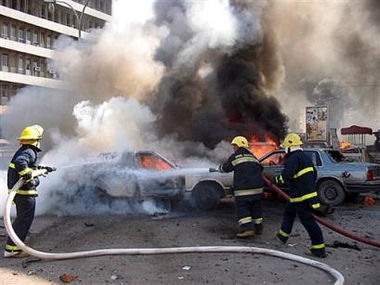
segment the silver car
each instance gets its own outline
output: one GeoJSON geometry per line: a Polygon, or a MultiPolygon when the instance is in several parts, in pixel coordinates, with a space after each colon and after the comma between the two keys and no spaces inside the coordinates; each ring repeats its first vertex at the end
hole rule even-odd
{"type": "MultiPolygon", "coordinates": [[[[359,195],[360,193],[375,192],[380,192],[380,165],[376,164],[359,162],[350,162],[339,150],[320,148],[303,148],[304,152],[311,158],[318,172],[317,179],[317,190],[321,203],[330,206],[336,206],[342,203],[346,197],[351,197],[359,195]]],[[[264,174],[268,179],[272,179],[276,175],[280,174],[283,169],[283,164],[285,153],[284,149],[279,149],[270,152],[263,156],[260,160],[264,167],[264,174]]]]}

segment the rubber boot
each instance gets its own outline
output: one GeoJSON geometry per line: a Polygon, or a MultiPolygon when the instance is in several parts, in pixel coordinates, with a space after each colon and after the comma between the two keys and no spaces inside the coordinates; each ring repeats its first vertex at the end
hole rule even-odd
{"type": "Polygon", "coordinates": [[[315,249],[311,248],[311,249],[306,250],[305,254],[310,256],[314,256],[319,258],[323,258],[327,257],[327,255],[325,249],[326,248],[319,249],[315,249]]]}
{"type": "Polygon", "coordinates": [[[276,232],[275,232],[274,236],[277,241],[281,244],[283,245],[286,244],[286,243],[288,239],[289,238],[282,236],[278,231],[276,232]]]}

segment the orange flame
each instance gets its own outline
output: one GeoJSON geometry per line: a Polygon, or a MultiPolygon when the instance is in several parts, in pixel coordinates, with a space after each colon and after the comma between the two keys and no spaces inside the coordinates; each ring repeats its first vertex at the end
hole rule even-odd
{"type": "Polygon", "coordinates": [[[340,148],[343,149],[351,147],[351,144],[349,142],[342,140],[344,141],[340,141],[340,148]]]}
{"type": "Polygon", "coordinates": [[[267,153],[278,148],[279,144],[274,140],[265,134],[265,138],[264,136],[265,141],[260,141],[257,136],[253,135],[249,140],[250,150],[258,159],[267,153]]]}
{"type": "Polygon", "coordinates": [[[161,160],[159,160],[152,156],[141,156],[139,162],[140,167],[145,169],[154,170],[170,170],[171,168],[171,166],[167,163],[161,160]]]}

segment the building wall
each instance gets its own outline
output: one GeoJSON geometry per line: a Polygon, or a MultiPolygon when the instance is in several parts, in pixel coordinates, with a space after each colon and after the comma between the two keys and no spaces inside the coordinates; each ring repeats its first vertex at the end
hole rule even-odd
{"type": "Polygon", "coordinates": [[[57,52],[52,49],[59,36],[63,34],[75,39],[79,38],[78,20],[81,19],[81,37],[85,38],[92,29],[103,28],[106,22],[111,20],[112,0],[70,0],[60,1],[55,4],[46,3],[42,0],[0,0],[0,107],[7,104],[10,98],[16,94],[20,88],[28,85],[52,88],[64,88],[65,84],[59,80],[59,74],[49,66],[49,60],[54,58],[57,52]],[[88,4],[82,14],[85,3],[88,4]]]}

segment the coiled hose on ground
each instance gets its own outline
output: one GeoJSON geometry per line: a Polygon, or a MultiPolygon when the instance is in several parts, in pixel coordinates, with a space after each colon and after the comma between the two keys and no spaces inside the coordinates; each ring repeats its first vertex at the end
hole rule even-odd
{"type": "MultiPolygon", "coordinates": [[[[223,252],[236,253],[254,253],[273,256],[294,261],[315,267],[325,271],[331,275],[336,279],[335,285],[339,285],[344,284],[344,277],[340,272],[326,264],[314,260],[283,252],[264,248],[240,246],[207,246],[185,247],[163,248],[141,248],[129,249],[123,248],[107,249],[103,249],[65,253],[47,253],[33,249],[27,246],[19,239],[12,226],[10,215],[12,202],[16,194],[16,190],[20,188],[23,183],[22,179],[20,179],[9,193],[6,203],[4,214],[4,222],[7,233],[18,247],[25,252],[33,256],[46,260],[57,260],[81,258],[109,255],[141,255],[164,254],[193,253],[219,253],[223,252]]],[[[43,175],[47,173],[42,173],[38,175],[43,175]]]]}
{"type": "MultiPolygon", "coordinates": [[[[334,231],[343,235],[350,238],[363,243],[377,247],[380,247],[380,242],[375,240],[370,239],[363,237],[358,236],[341,228],[331,224],[319,217],[315,215],[314,214],[315,219],[321,224],[329,228],[334,231]]],[[[263,177],[265,182],[269,186],[274,190],[282,197],[287,200],[289,200],[289,196],[285,193],[278,187],[272,183],[271,182],[270,180],[265,177],[263,177]]]]}

